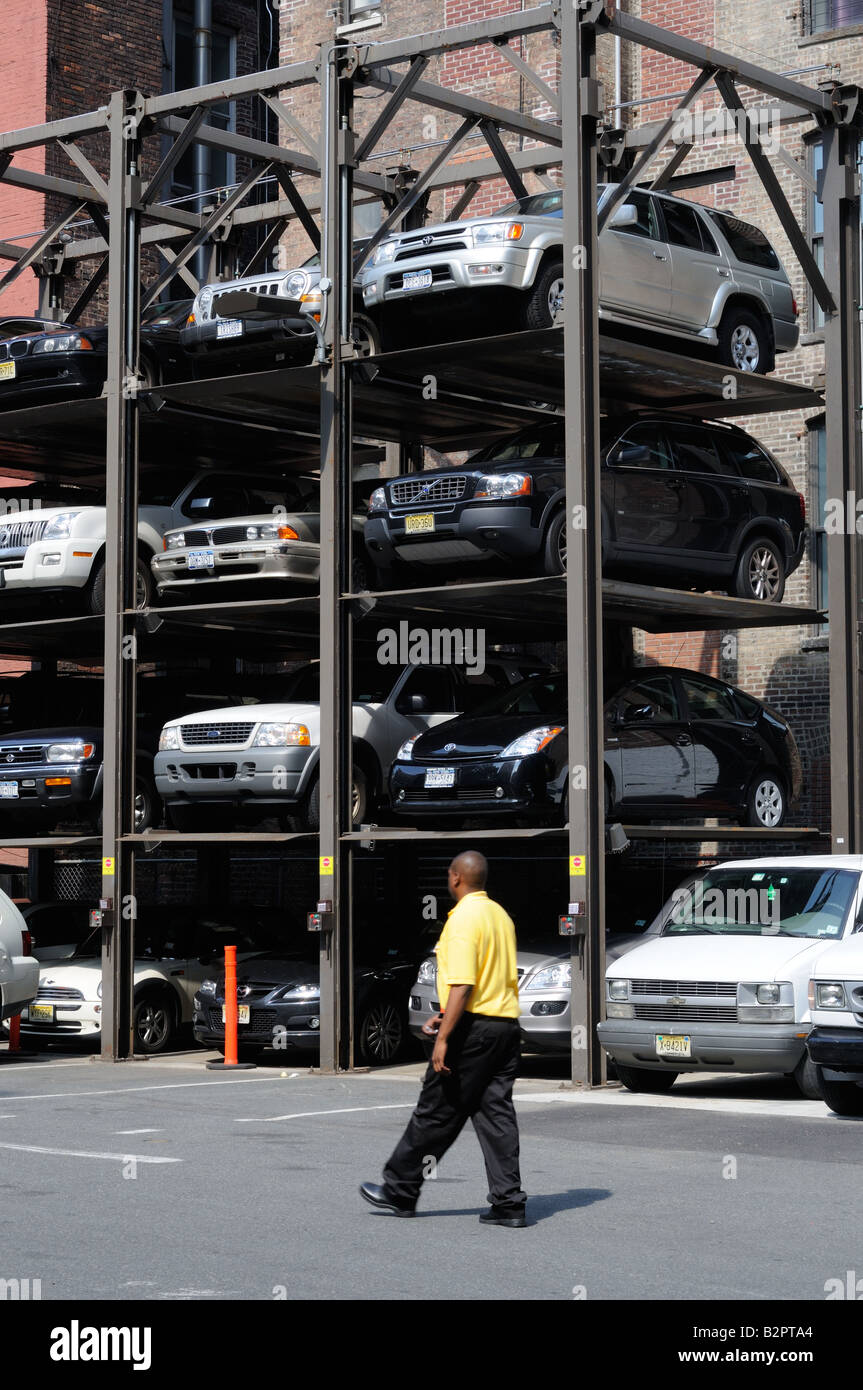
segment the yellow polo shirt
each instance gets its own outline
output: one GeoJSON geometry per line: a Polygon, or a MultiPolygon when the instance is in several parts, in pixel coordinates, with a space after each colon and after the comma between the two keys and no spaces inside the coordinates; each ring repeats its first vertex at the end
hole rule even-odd
{"type": "Polygon", "coordinates": [[[465,895],[450,912],[436,948],[438,991],[441,1009],[445,1009],[451,985],[468,984],[473,986],[467,1005],[467,1012],[488,1016],[514,1018],[519,1017],[516,958],[516,941],[514,924],[503,908],[488,897],[485,891],[477,891],[465,895]]]}

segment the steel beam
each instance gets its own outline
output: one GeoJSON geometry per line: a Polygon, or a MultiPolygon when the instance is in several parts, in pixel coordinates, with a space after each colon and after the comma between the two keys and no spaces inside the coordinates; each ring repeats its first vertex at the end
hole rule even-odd
{"type": "Polygon", "coordinates": [[[465,187],[462,193],[446,217],[450,221],[455,221],[459,219],[472,201],[481,186],[478,180],[471,180],[465,187]]]}
{"type": "Polygon", "coordinates": [[[288,128],[296,135],[305,146],[317,166],[320,164],[320,147],[317,141],[289,108],[280,100],[265,93],[260,93],[261,98],[264,102],[288,128]]]}
{"type": "Polygon", "coordinates": [[[593,26],[581,22],[574,6],[564,5],[561,11],[562,66],[568,77],[563,86],[563,129],[568,133],[563,152],[564,226],[565,339],[568,346],[564,361],[566,521],[567,572],[566,576],[569,776],[569,902],[580,906],[585,934],[571,938],[571,1080],[588,1086],[602,1084],[605,1059],[596,1039],[596,1025],[601,1016],[604,972],[604,789],[602,724],[602,654],[599,461],[598,249],[596,213],[598,109],[590,103],[596,88],[596,41],[593,26]]]}
{"type": "Polygon", "coordinates": [[[289,219],[285,217],[274,221],[266,235],[242,271],[242,276],[247,276],[253,273],[262,264],[273,247],[277,245],[289,224],[289,219]]]}
{"type": "Polygon", "coordinates": [[[515,198],[519,199],[527,196],[527,189],[508,152],[494,123],[490,121],[481,121],[480,128],[487,144],[499,166],[500,170],[515,198]]]}
{"type": "MultiPolygon", "coordinates": [[[[809,242],[787,201],[774,171],[757,135],[753,131],[747,119],[741,123],[741,137],[757,174],[770,200],[819,305],[825,313],[834,313],[837,307],[832,295],[812,252],[809,242]]],[[[733,82],[728,74],[720,73],[714,78],[728,110],[745,113],[745,109],[733,82]]]]}
{"type": "Polygon", "coordinates": [[[321,146],[323,161],[322,284],[331,283],[322,324],[328,357],[321,367],[320,404],[321,439],[320,685],[321,741],[319,771],[319,901],[332,902],[331,930],[322,932],[320,943],[320,1066],[325,1072],[351,1066],[351,916],[347,849],[343,849],[341,835],[350,828],[349,800],[352,758],[350,632],[348,608],[339,597],[349,586],[351,534],[351,368],[342,355],[349,338],[352,307],[351,278],[352,234],[352,164],[339,156],[353,116],[351,78],[342,75],[339,46],[325,42],[321,58],[321,146]]]}
{"type": "Polygon", "coordinates": [[[374,150],[377,143],[409,96],[429,64],[429,58],[425,55],[418,55],[413,60],[389,100],[355,150],[354,158],[357,165],[374,150]]]}
{"type": "Polygon", "coordinates": [[[66,314],[65,321],[69,323],[75,323],[88,305],[104,281],[109,269],[109,254],[105,254],[99,263],[94,269],[89,280],[66,314]]]}
{"type": "MultiPolygon", "coordinates": [[[[488,119],[505,130],[555,146],[562,145],[561,127],[553,122],[545,122],[492,103],[430,83],[416,82],[410,97],[425,106],[446,111],[463,117],[474,116],[477,120],[488,119]]],[[[385,68],[375,69],[363,73],[367,85],[386,91],[396,90],[401,80],[401,75],[385,68]]]]}
{"type": "Polygon", "coordinates": [[[276,92],[289,87],[298,87],[315,83],[318,75],[318,61],[309,61],[284,66],[180,91],[157,95],[143,100],[142,115],[157,118],[179,110],[212,105],[219,102],[236,100],[266,92],[276,92]]]}
{"type": "Polygon", "coordinates": [[[608,12],[606,31],[695,67],[718,69],[728,73],[734,79],[747,86],[824,118],[831,117],[831,99],[822,92],[789,78],[784,78],[763,67],[641,20],[615,8],[608,12]]]}
{"type": "Polygon", "coordinates": [[[47,144],[52,140],[69,139],[106,130],[108,107],[102,107],[95,111],[64,119],[0,134],[0,151],[15,151],[47,144]]]}
{"type": "Polygon", "coordinates": [[[844,528],[826,536],[828,566],[831,807],[832,850],[836,853],[863,853],[863,619],[863,557],[856,527],[856,499],[863,497],[863,467],[861,463],[861,413],[863,409],[859,307],[861,279],[860,219],[861,215],[860,180],[857,170],[860,131],[832,128],[823,133],[824,170],[822,196],[824,227],[824,265],[830,268],[838,309],[827,315],[824,328],[826,359],[826,495],[844,518],[844,528]]]}
{"type": "Polygon", "coordinates": [[[374,67],[406,60],[420,53],[430,56],[458,51],[482,43],[491,43],[558,28],[556,5],[545,4],[528,9],[471,23],[462,24],[369,46],[358,45],[362,67],[374,67]]]}
{"type": "Polygon", "coordinates": [[[61,140],[57,143],[71,161],[85,177],[102,202],[108,204],[108,185],[84,153],[75,144],[61,140]]]}
{"type": "Polygon", "coordinates": [[[133,827],[136,740],[135,707],[136,663],[134,620],[124,615],[135,608],[137,551],[137,474],[138,418],[134,379],[139,363],[139,215],[134,209],[139,197],[140,141],[125,119],[133,93],[113,93],[109,109],[110,151],[110,215],[108,357],[105,397],[107,414],[104,663],[104,751],[103,770],[102,901],[107,905],[103,922],[102,951],[103,1011],[101,1058],[119,1061],[132,1055],[133,968],[135,911],[133,851],[122,839],[133,827]]]}
{"type": "Polygon", "coordinates": [[[277,166],[275,171],[278,182],[292,208],[295,215],[300,222],[307,234],[316,252],[320,252],[321,246],[321,233],[305,202],[287,170],[277,166]]]}
{"type": "Polygon", "coordinates": [[[161,243],[156,243],[156,249],[166,262],[171,270],[180,276],[193,295],[197,295],[200,288],[200,281],[188,268],[184,263],[178,264],[178,255],[173,249],[161,243]]]}
{"type": "Polygon", "coordinates": [[[497,39],[494,43],[498,51],[545,100],[559,118],[561,114],[560,96],[534,71],[520,54],[509,46],[508,40],[497,39]]]}
{"type": "Polygon", "coordinates": [[[0,279],[0,292],[7,288],[20,274],[37,260],[42,253],[59,234],[82,210],[84,205],[79,204],[57,220],[47,229],[40,236],[16,261],[14,265],[0,279]]]}
{"type": "Polygon", "coordinates": [[[198,107],[185,123],[184,128],[176,138],[155,172],[143,190],[141,200],[142,208],[149,206],[167,177],[171,173],[192,143],[207,113],[203,107],[198,107]]]}

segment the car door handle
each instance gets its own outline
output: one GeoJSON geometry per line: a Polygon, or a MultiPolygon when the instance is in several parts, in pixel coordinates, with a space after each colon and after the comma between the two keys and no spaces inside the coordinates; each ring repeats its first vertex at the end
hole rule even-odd
{"type": "Polygon", "coordinates": [[[716,274],[724,278],[730,278],[730,270],[718,267],[716,269],[716,274]]]}
{"type": "Polygon", "coordinates": [[[690,746],[692,741],[688,734],[681,734],[675,738],[675,745],[682,747],[690,746]]]}
{"type": "Polygon", "coordinates": [[[666,261],[668,257],[660,253],[654,251],[653,254],[654,258],[661,261],[666,261]]]}

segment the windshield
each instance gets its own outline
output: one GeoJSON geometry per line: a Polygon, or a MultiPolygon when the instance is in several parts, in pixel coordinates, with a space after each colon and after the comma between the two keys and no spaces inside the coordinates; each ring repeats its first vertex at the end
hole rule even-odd
{"type": "Polygon", "coordinates": [[[778,935],[817,939],[835,939],[841,936],[858,884],[858,874],[848,870],[813,867],[778,867],[767,869],[719,869],[708,872],[698,883],[677,890],[673,897],[674,906],[661,935],[708,934],[733,935],[778,935]]]}
{"type": "Polygon", "coordinates": [[[565,673],[555,672],[545,676],[532,678],[506,690],[476,707],[471,714],[471,718],[486,717],[502,714],[517,715],[541,715],[558,719],[565,715],[567,697],[565,673]]]}
{"type": "Polygon", "coordinates": [[[527,196],[521,198],[499,210],[494,216],[545,215],[562,217],[562,192],[557,190],[527,196]]]}

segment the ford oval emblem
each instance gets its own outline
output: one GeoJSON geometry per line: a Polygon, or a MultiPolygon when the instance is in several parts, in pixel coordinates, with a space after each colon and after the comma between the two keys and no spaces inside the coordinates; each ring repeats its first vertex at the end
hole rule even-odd
{"type": "Polygon", "coordinates": [[[216,729],[209,729],[207,733],[208,738],[213,739],[220,737],[220,730],[216,729]]]}

